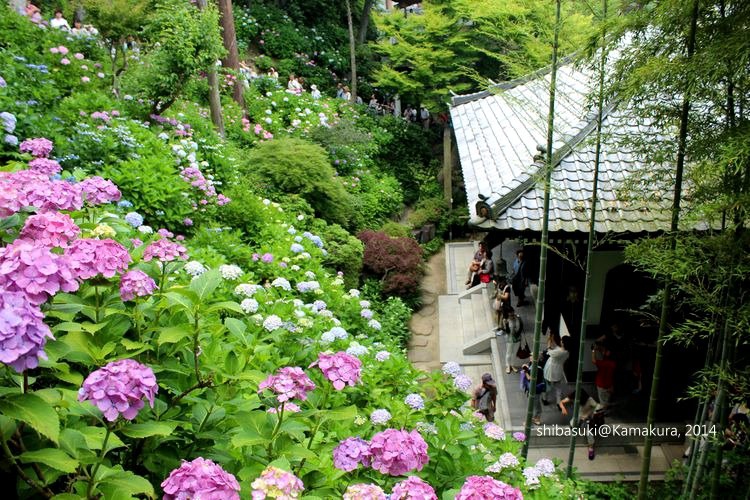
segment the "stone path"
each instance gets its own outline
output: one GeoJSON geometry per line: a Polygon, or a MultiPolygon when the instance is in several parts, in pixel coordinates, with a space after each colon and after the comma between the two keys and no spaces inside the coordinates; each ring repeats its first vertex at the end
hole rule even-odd
{"type": "Polygon", "coordinates": [[[428,260],[426,267],[426,274],[421,285],[422,308],[413,315],[409,325],[412,332],[412,337],[408,347],[408,356],[417,368],[427,371],[435,370],[440,368],[438,319],[437,302],[439,295],[445,294],[446,283],[445,250],[443,249],[428,260]]]}

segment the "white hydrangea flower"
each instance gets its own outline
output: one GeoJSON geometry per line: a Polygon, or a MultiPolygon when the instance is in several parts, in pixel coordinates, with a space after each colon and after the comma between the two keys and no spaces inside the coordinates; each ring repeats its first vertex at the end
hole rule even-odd
{"type": "Polygon", "coordinates": [[[273,287],[282,288],[282,289],[287,291],[291,291],[291,286],[288,280],[284,279],[286,278],[279,277],[279,278],[274,279],[271,284],[273,287]]]}
{"type": "Polygon", "coordinates": [[[138,231],[143,234],[151,234],[153,233],[153,229],[150,226],[144,225],[138,227],[138,231]]]}
{"type": "Polygon", "coordinates": [[[186,263],[184,267],[185,272],[190,275],[195,277],[200,275],[206,272],[206,268],[199,262],[194,260],[186,263]]]}
{"type": "Polygon", "coordinates": [[[355,298],[360,296],[360,291],[356,289],[351,289],[348,291],[348,295],[355,298]]]}
{"type": "Polygon", "coordinates": [[[237,279],[242,276],[243,272],[240,267],[232,264],[233,265],[221,265],[219,268],[221,274],[224,279],[232,281],[237,279]]]}
{"type": "Polygon", "coordinates": [[[359,357],[367,354],[369,350],[366,346],[363,346],[354,340],[347,349],[346,352],[352,356],[359,357]]]}
{"type": "Polygon", "coordinates": [[[246,314],[252,314],[257,312],[259,306],[258,302],[254,299],[250,298],[246,298],[241,302],[240,306],[246,314]]]}
{"type": "Polygon", "coordinates": [[[238,284],[234,290],[234,294],[247,297],[252,297],[256,293],[265,289],[261,285],[253,284],[238,284]]]}

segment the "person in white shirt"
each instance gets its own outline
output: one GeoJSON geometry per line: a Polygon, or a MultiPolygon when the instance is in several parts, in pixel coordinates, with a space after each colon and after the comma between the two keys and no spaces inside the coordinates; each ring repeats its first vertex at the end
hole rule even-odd
{"type": "Polygon", "coordinates": [[[50,26],[53,28],[62,29],[66,31],[70,31],[70,27],[68,22],[63,16],[63,12],[59,9],[55,11],[54,17],[50,21],[50,26]]]}
{"type": "Polygon", "coordinates": [[[311,88],[311,97],[314,99],[320,99],[321,97],[321,93],[315,84],[312,84],[310,88],[311,88]]]}
{"type": "Polygon", "coordinates": [[[564,362],[569,358],[569,353],[565,347],[564,343],[557,332],[553,332],[548,328],[548,337],[547,352],[549,357],[544,367],[544,376],[547,394],[552,393],[555,398],[555,404],[559,404],[561,400],[565,384],[564,375],[564,362]]]}

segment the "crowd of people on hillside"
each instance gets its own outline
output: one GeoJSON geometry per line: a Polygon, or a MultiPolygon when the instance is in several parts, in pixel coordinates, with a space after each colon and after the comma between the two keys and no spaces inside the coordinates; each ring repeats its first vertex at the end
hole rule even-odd
{"type": "Polygon", "coordinates": [[[32,22],[42,28],[57,29],[68,32],[75,36],[88,37],[98,36],[98,31],[94,26],[87,24],[83,24],[82,20],[76,17],[73,22],[72,27],[66,18],[62,10],[56,9],[52,17],[47,20],[42,14],[40,7],[31,2],[24,0],[10,0],[11,5],[19,14],[27,16],[32,22]]]}

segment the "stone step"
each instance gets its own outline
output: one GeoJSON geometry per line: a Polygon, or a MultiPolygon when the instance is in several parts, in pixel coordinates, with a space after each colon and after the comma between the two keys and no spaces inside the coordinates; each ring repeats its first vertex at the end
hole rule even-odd
{"type": "Polygon", "coordinates": [[[439,340],[440,362],[445,363],[449,361],[454,361],[464,366],[487,365],[491,364],[490,354],[468,355],[463,355],[464,333],[463,325],[464,321],[474,322],[470,316],[464,319],[462,313],[462,307],[471,308],[470,301],[461,301],[465,303],[460,305],[456,295],[444,295],[438,297],[439,331],[439,340]]]}
{"type": "Polygon", "coordinates": [[[446,280],[447,278],[446,289],[448,294],[457,294],[465,290],[465,283],[468,267],[478,246],[478,242],[459,242],[446,244],[445,256],[446,262],[446,280]]]}

